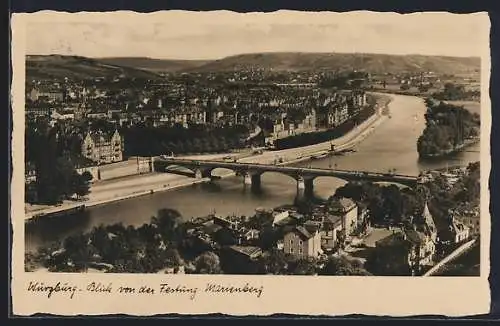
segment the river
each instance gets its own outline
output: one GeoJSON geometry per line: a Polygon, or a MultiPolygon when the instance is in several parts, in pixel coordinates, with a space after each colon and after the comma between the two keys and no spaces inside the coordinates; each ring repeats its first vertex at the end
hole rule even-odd
{"type": "MultiPolygon", "coordinates": [[[[169,208],[176,209],[186,218],[205,215],[214,211],[218,214],[227,214],[248,215],[253,213],[257,207],[272,208],[280,205],[293,203],[296,197],[296,183],[294,179],[278,173],[264,173],[261,180],[262,190],[258,195],[244,188],[241,177],[228,178],[215,181],[211,183],[201,184],[89,208],[84,216],[64,217],[54,217],[26,224],[26,250],[33,250],[42,245],[55,240],[59,240],[78,231],[87,231],[100,224],[122,223],[126,225],[139,226],[150,221],[160,208],[169,208]]],[[[425,126],[424,116],[426,109],[422,99],[411,96],[394,95],[394,99],[389,106],[392,118],[388,119],[375,129],[373,133],[356,146],[356,152],[345,155],[298,163],[295,166],[308,166],[320,168],[336,167],[342,169],[378,172],[386,172],[390,169],[395,169],[398,174],[418,175],[420,171],[457,165],[466,165],[471,162],[479,160],[479,144],[471,146],[465,151],[449,157],[428,162],[420,162],[416,148],[416,142],[425,126]]],[[[326,198],[333,194],[337,188],[346,182],[334,178],[320,177],[315,180],[314,189],[315,196],[326,198]]],[[[223,171],[215,170],[214,174],[219,174],[223,171]]]]}

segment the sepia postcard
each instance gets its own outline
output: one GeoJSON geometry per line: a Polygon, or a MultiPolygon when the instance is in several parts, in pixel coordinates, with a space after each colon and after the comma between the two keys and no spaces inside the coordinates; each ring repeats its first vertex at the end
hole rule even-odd
{"type": "Polygon", "coordinates": [[[369,12],[304,12],[284,10],[270,13],[162,11],[147,14],[124,11],[73,13],[47,11],[12,15],[12,138],[11,221],[13,230],[12,285],[13,314],[102,315],[119,313],[139,316],[187,314],[343,316],[353,314],[377,316],[405,316],[428,315],[467,316],[490,312],[489,265],[490,220],[489,197],[491,104],[489,97],[490,61],[489,34],[490,25],[488,13],[458,14],[435,12],[405,14],[369,12]]]}

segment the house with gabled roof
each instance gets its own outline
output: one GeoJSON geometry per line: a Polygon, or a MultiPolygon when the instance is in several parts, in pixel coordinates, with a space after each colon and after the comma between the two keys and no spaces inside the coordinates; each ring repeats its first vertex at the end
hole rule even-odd
{"type": "Polygon", "coordinates": [[[283,240],[283,249],[285,253],[298,257],[313,257],[315,258],[322,254],[323,252],[321,248],[321,236],[319,230],[315,230],[307,229],[303,226],[298,226],[285,233],[283,240]]]}
{"type": "Polygon", "coordinates": [[[123,150],[124,146],[122,138],[117,129],[112,135],[101,131],[97,132],[88,132],[82,143],[82,156],[95,162],[98,164],[103,164],[123,161],[123,150]]]}
{"type": "Polygon", "coordinates": [[[350,236],[357,230],[358,224],[358,207],[356,203],[352,199],[343,197],[337,197],[333,198],[329,204],[329,210],[331,214],[341,216],[342,218],[342,228],[346,237],[350,236]]]}

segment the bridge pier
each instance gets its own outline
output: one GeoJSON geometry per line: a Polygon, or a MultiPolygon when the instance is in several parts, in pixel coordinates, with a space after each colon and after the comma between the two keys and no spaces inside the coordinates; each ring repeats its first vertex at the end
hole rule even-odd
{"type": "Polygon", "coordinates": [[[205,178],[210,177],[211,171],[212,170],[205,169],[201,169],[199,168],[195,170],[195,178],[197,179],[201,179],[205,178]]]}
{"type": "Polygon", "coordinates": [[[309,195],[313,194],[314,186],[314,177],[310,177],[298,176],[297,181],[297,191],[299,196],[302,195],[309,195]]]}
{"type": "Polygon", "coordinates": [[[250,186],[252,190],[259,190],[261,185],[261,174],[259,173],[254,173],[247,171],[243,173],[244,177],[244,185],[245,187],[250,186]]]}
{"type": "Polygon", "coordinates": [[[152,155],[150,158],[149,166],[150,164],[150,172],[153,173],[155,172],[155,159],[152,155]]]}
{"type": "Polygon", "coordinates": [[[195,178],[197,179],[201,179],[203,178],[203,174],[201,170],[202,169],[196,169],[195,172],[195,178]]]}

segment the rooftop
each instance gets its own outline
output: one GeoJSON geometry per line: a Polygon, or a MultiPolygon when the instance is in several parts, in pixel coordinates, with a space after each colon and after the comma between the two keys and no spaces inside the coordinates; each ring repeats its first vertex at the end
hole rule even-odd
{"type": "Polygon", "coordinates": [[[307,240],[313,237],[314,235],[314,234],[308,231],[305,227],[301,226],[297,226],[297,227],[290,231],[291,232],[293,232],[299,235],[302,239],[307,240]]]}
{"type": "Polygon", "coordinates": [[[342,223],[342,217],[339,215],[332,215],[330,214],[325,217],[325,223],[329,223],[334,225],[332,226],[334,226],[338,225],[342,223]]]}
{"type": "Polygon", "coordinates": [[[409,246],[410,242],[409,241],[405,239],[405,237],[404,233],[400,232],[395,232],[390,235],[377,241],[376,242],[376,247],[400,247],[409,246]]]}
{"type": "Polygon", "coordinates": [[[421,232],[411,229],[405,231],[407,240],[414,244],[420,244],[424,241],[425,237],[425,235],[421,232]]]}
{"type": "Polygon", "coordinates": [[[205,225],[204,223],[203,232],[205,232],[207,234],[211,235],[215,233],[221,229],[222,227],[216,224],[212,223],[206,223],[205,225]]]}
{"type": "Polygon", "coordinates": [[[260,256],[262,254],[262,250],[258,247],[254,246],[242,246],[234,245],[229,247],[231,248],[231,249],[239,253],[252,258],[260,256]]]}
{"type": "Polygon", "coordinates": [[[330,207],[334,210],[345,212],[352,210],[356,205],[356,204],[353,200],[349,198],[342,197],[340,198],[336,198],[331,202],[330,207]]]}
{"type": "Polygon", "coordinates": [[[293,224],[295,221],[295,219],[293,217],[289,216],[282,219],[280,220],[275,223],[276,226],[284,226],[293,224]]]}

